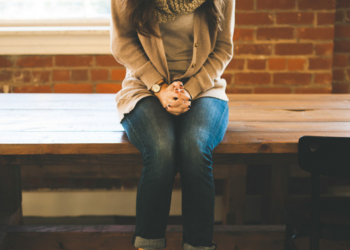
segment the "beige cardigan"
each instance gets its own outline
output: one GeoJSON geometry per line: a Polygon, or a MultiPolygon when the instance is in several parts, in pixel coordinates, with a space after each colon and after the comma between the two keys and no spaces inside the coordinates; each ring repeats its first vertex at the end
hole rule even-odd
{"type": "MultiPolygon", "coordinates": [[[[134,30],[129,24],[127,19],[123,14],[121,0],[111,0],[111,13],[112,15],[110,37],[111,41],[111,50],[113,55],[118,62],[126,67],[126,76],[122,83],[122,89],[116,94],[115,98],[119,116],[119,122],[121,122],[125,114],[129,113],[142,98],[153,95],[150,89],[154,83],[161,79],[165,80],[171,85],[170,76],[163,44],[163,41],[153,36],[147,37],[141,35],[134,30]]],[[[209,34],[209,28],[208,24],[205,20],[205,13],[199,8],[194,11],[194,33],[193,56],[191,65],[181,78],[189,78],[184,87],[190,94],[193,100],[202,97],[208,96],[217,98],[228,101],[225,91],[226,87],[226,80],[221,77],[226,67],[232,58],[233,54],[233,44],[234,22],[235,0],[224,0],[225,4],[223,29],[212,34],[209,34]]],[[[160,34],[159,24],[157,22],[154,27],[155,31],[160,34]]]]}

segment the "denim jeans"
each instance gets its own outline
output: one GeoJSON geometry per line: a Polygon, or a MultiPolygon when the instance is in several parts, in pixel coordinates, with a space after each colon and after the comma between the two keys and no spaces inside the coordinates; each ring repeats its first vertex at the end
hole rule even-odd
{"type": "Polygon", "coordinates": [[[216,249],[216,243],[212,241],[214,228],[214,210],[215,196],[214,181],[212,173],[212,151],[222,140],[228,124],[229,109],[226,101],[210,97],[203,97],[192,101],[191,109],[179,116],[175,116],[167,112],[162,106],[157,97],[149,96],[140,100],[132,111],[126,115],[121,122],[131,143],[136,146],[143,156],[143,167],[137,190],[136,207],[136,221],[135,232],[131,243],[136,247],[147,249],[161,249],[166,247],[166,239],[165,235],[170,209],[172,190],[175,176],[179,171],[182,191],[182,208],[183,230],[182,248],[186,250],[195,250],[200,249],[207,250],[216,249]]]}

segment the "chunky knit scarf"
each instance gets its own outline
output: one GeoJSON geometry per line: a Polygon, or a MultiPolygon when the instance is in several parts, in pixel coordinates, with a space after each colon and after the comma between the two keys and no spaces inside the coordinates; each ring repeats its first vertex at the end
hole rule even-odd
{"type": "Polygon", "coordinates": [[[154,10],[156,18],[158,23],[164,23],[173,21],[176,17],[182,14],[191,13],[203,3],[207,0],[155,0],[155,10],[154,10]]]}

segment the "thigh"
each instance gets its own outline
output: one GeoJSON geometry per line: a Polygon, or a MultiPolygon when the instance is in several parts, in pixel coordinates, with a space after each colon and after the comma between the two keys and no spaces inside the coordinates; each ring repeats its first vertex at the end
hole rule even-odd
{"type": "Polygon", "coordinates": [[[193,101],[191,105],[191,109],[187,112],[177,117],[178,132],[180,136],[180,141],[182,145],[179,145],[179,147],[191,144],[200,144],[208,148],[212,151],[222,140],[227,129],[229,113],[228,102],[223,100],[211,97],[203,97],[193,101]]]}
{"type": "Polygon", "coordinates": [[[161,105],[157,97],[153,96],[143,98],[139,101],[131,112],[125,115],[121,123],[130,141],[139,149],[143,156],[148,155],[157,148],[164,148],[164,145],[173,146],[175,140],[174,129],[174,119],[161,105]]]}

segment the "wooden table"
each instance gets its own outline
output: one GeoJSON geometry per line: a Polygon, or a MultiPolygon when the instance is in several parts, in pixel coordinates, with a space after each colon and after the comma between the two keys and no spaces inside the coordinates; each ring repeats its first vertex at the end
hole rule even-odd
{"type": "MultiPolygon", "coordinates": [[[[21,224],[22,217],[21,204],[21,176],[31,177],[34,173],[35,177],[97,177],[126,178],[139,177],[142,166],[141,156],[136,148],[131,144],[118,121],[118,116],[113,94],[0,94],[0,224],[11,225],[21,224]],[[31,171],[40,168],[42,171],[31,171]]],[[[344,94],[307,94],[293,95],[277,94],[269,95],[265,94],[251,95],[230,95],[230,120],[227,132],[223,140],[214,151],[214,161],[213,172],[214,178],[226,179],[224,199],[224,224],[243,224],[244,190],[247,164],[269,164],[271,168],[271,190],[277,190],[269,195],[265,202],[270,203],[269,209],[266,213],[267,217],[275,217],[276,207],[284,195],[282,179],[288,174],[286,170],[290,164],[297,164],[297,145],[299,137],[306,135],[335,136],[350,136],[350,94],[344,94]]]]}

